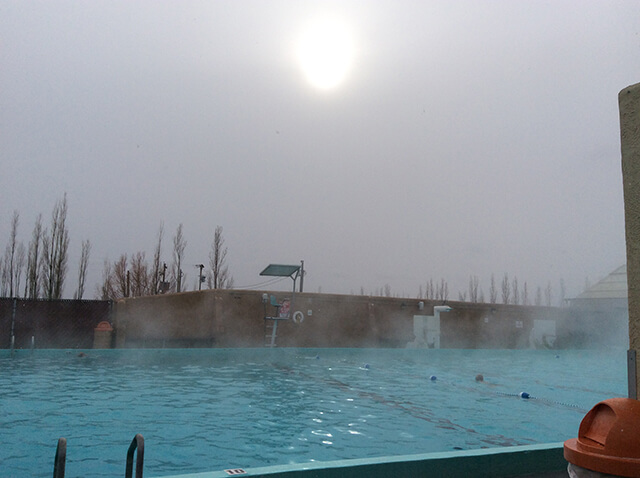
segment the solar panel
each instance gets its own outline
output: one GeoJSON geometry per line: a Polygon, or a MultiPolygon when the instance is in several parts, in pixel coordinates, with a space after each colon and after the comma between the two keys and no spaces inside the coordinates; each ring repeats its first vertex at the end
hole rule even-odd
{"type": "Polygon", "coordinates": [[[274,264],[270,264],[259,274],[262,276],[268,276],[289,277],[293,278],[294,274],[297,274],[301,267],[300,265],[290,265],[274,264]]]}

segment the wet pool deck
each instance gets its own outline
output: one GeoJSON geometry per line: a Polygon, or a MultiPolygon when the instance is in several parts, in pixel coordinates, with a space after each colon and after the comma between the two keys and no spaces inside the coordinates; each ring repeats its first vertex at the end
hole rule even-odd
{"type": "Polygon", "coordinates": [[[569,475],[566,470],[567,464],[563,456],[563,443],[552,443],[548,444],[425,454],[308,463],[243,469],[237,464],[231,464],[227,470],[168,476],[162,478],[226,478],[230,476],[305,478],[373,478],[429,476],[455,478],[513,478],[517,477],[538,478],[565,478],[569,475]]]}

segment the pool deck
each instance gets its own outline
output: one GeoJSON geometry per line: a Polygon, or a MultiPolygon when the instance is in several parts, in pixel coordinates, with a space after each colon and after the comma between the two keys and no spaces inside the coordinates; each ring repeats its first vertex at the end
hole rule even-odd
{"type": "Polygon", "coordinates": [[[513,478],[517,477],[540,478],[565,478],[569,475],[566,470],[567,464],[563,455],[563,442],[546,444],[412,455],[306,463],[243,469],[232,464],[227,470],[168,476],[162,478],[226,478],[230,476],[305,478],[371,478],[433,476],[445,476],[449,478],[513,478]]]}

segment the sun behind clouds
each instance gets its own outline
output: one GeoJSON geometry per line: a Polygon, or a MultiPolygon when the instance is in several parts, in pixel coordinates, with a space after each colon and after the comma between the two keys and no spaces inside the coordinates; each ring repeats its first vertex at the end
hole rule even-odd
{"type": "Polygon", "coordinates": [[[303,34],[299,42],[297,52],[298,61],[307,80],[315,87],[321,89],[331,89],[341,84],[347,75],[352,64],[354,53],[354,47],[351,35],[346,26],[341,22],[333,20],[323,20],[312,24],[303,34]]]}

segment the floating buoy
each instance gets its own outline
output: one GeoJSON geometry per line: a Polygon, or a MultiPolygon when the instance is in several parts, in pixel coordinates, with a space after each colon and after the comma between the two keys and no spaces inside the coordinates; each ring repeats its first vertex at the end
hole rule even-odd
{"type": "Polygon", "coordinates": [[[438,378],[434,375],[432,375],[428,378],[432,381],[436,381],[437,379],[438,378]]]}
{"type": "Polygon", "coordinates": [[[484,378],[482,374],[477,374],[475,377],[475,381],[479,382],[483,382],[484,378]]]}
{"type": "Polygon", "coordinates": [[[519,393],[518,396],[523,399],[528,399],[530,398],[530,394],[526,392],[523,391],[519,393]]]}

